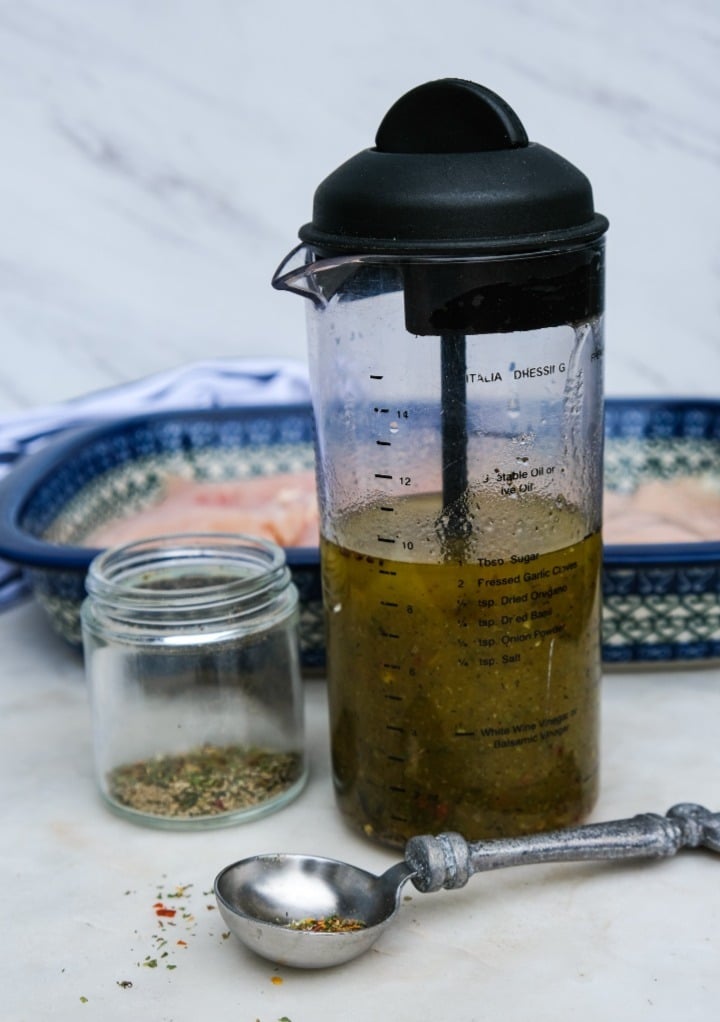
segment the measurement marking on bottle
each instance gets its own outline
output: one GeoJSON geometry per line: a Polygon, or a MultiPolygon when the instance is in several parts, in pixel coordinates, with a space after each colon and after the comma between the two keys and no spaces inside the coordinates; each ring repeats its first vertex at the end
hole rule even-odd
{"type": "Polygon", "coordinates": [[[389,414],[389,408],[384,408],[374,407],[374,412],[381,414],[389,414]]]}
{"type": "Polygon", "coordinates": [[[391,570],[380,568],[378,573],[390,576],[396,576],[397,572],[393,570],[391,570]]]}
{"type": "Polygon", "coordinates": [[[405,793],[408,791],[405,787],[393,785],[389,785],[388,790],[398,793],[405,793]]]}
{"type": "Polygon", "coordinates": [[[469,731],[461,729],[456,729],[454,733],[454,737],[471,737],[475,736],[475,731],[469,731]]]}
{"type": "Polygon", "coordinates": [[[395,508],[394,507],[386,506],[382,506],[381,505],[380,510],[384,512],[394,512],[395,508]]]}
{"type": "Polygon", "coordinates": [[[406,762],[406,758],[405,757],[389,754],[387,754],[386,757],[389,760],[393,762],[402,764],[406,762]]]}
{"type": "Polygon", "coordinates": [[[376,445],[383,446],[392,446],[392,442],[391,441],[383,440],[378,440],[380,439],[376,440],[376,445]]]}
{"type": "Polygon", "coordinates": [[[396,539],[388,537],[378,536],[377,538],[379,542],[389,543],[394,544],[396,541],[396,539]]]}
{"type": "Polygon", "coordinates": [[[378,479],[392,480],[393,476],[389,474],[378,473],[374,473],[374,477],[378,479]]]}
{"type": "Polygon", "coordinates": [[[388,632],[381,628],[380,633],[382,637],[393,639],[398,639],[401,637],[397,634],[388,632]]]}
{"type": "Polygon", "coordinates": [[[390,818],[392,820],[401,823],[408,823],[408,818],[398,815],[392,815],[391,813],[390,818]]]}
{"type": "Polygon", "coordinates": [[[397,733],[404,734],[405,730],[402,726],[387,724],[386,729],[397,733]]]}
{"type": "Polygon", "coordinates": [[[384,669],[395,670],[400,670],[402,665],[391,663],[385,663],[382,665],[384,669]]]}
{"type": "Polygon", "coordinates": [[[392,693],[386,693],[384,696],[385,699],[398,702],[403,701],[403,697],[400,695],[392,693]]]}
{"type": "Polygon", "coordinates": [[[369,378],[373,380],[381,380],[385,377],[383,375],[371,374],[370,373],[369,378]]]}
{"type": "Polygon", "coordinates": [[[380,603],[381,606],[392,607],[398,607],[399,605],[397,602],[381,600],[380,603]]]}

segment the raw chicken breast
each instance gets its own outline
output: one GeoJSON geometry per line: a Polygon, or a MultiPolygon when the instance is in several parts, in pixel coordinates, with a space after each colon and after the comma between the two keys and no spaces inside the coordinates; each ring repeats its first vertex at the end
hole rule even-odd
{"type": "Polygon", "coordinates": [[[314,473],[309,471],[223,482],[190,481],[177,478],[168,479],[162,498],[157,503],[141,511],[106,522],[84,538],[83,545],[102,548],[122,545],[138,539],[179,533],[204,532],[243,533],[272,540],[283,547],[318,546],[318,518],[314,473]]]}
{"type": "Polygon", "coordinates": [[[720,489],[714,481],[700,477],[677,477],[672,479],[648,481],[640,484],[634,492],[626,495],[606,492],[604,499],[604,516],[603,537],[606,544],[674,543],[712,541],[720,541],[720,489]]]}

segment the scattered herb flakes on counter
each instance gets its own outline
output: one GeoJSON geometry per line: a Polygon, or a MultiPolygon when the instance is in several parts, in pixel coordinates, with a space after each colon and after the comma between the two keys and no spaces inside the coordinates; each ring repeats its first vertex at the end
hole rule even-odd
{"type": "MultiPolygon", "coordinates": [[[[175,898],[181,898],[185,897],[187,893],[194,886],[191,882],[190,884],[180,885],[177,886],[174,891],[168,893],[164,896],[168,899],[175,898]]],[[[208,892],[203,892],[204,897],[208,892]]]]}
{"type": "MultiPolygon", "coordinates": [[[[155,921],[155,931],[149,935],[151,947],[141,960],[136,961],[136,967],[145,969],[173,971],[178,968],[179,956],[188,952],[191,944],[201,933],[219,942],[225,942],[230,937],[230,931],[221,933],[206,926],[199,927],[197,912],[202,903],[205,908],[204,918],[212,918],[209,912],[217,907],[206,900],[214,894],[213,889],[196,892],[192,883],[180,884],[173,887],[167,883],[165,876],[162,882],[153,886],[154,897],[149,902],[149,908],[155,921]]],[[[143,930],[137,928],[134,932],[138,939],[142,936],[143,930]]],[[[125,890],[124,895],[137,895],[136,890],[125,890]]]]}

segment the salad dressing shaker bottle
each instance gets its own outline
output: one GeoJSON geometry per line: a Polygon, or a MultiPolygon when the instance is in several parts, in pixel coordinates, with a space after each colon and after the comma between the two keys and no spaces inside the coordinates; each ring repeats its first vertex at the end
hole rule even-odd
{"type": "Polygon", "coordinates": [[[333,776],[338,805],[352,825],[379,842],[400,846],[413,834],[455,829],[471,840],[563,827],[586,816],[597,794],[603,417],[603,279],[605,218],[594,211],[591,185],[579,170],[551,150],[530,141],[516,113],[496,94],[471,82],[449,79],[424,84],[401,98],[383,118],[374,145],[337,168],[316,190],[312,221],[299,230],[301,242],[278,269],[272,284],[308,298],[309,361],[315,419],[333,776]]]}

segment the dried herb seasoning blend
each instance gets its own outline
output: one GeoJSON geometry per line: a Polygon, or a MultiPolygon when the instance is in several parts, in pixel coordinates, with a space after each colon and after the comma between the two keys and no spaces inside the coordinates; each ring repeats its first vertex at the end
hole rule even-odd
{"type": "Polygon", "coordinates": [[[88,596],[82,608],[83,641],[92,708],[96,770],[100,792],[114,810],[138,822],[173,828],[222,826],[253,818],[285,805],[301,791],[306,778],[302,692],[297,641],[297,596],[282,550],[273,543],[246,536],[213,534],[159,537],[104,552],[92,562],[87,579],[88,596]]]}

